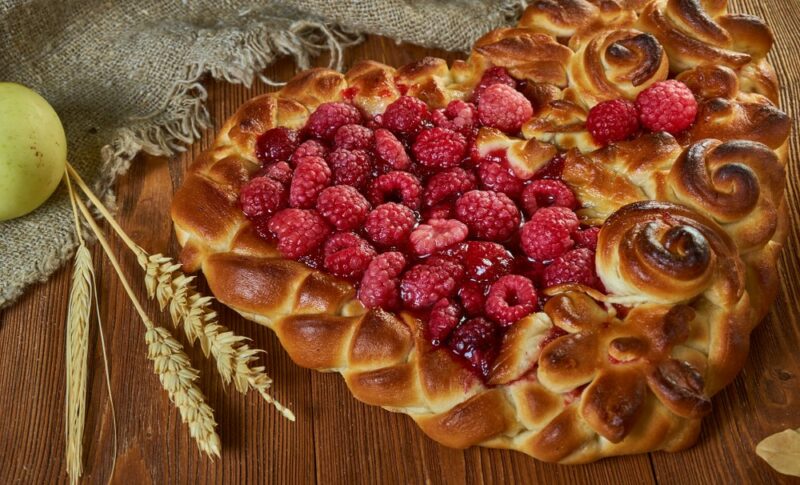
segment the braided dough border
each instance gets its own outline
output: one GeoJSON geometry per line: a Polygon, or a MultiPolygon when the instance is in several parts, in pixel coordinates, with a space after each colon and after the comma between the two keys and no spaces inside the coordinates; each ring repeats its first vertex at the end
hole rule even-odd
{"type": "MultiPolygon", "coordinates": [[[[356,299],[352,285],[293,261],[283,259],[273,245],[259,238],[238,207],[238,190],[260,166],[253,153],[256,137],[277,125],[299,129],[320,103],[348,100],[370,115],[380,114],[404,89],[436,108],[469,95],[485,68],[493,63],[507,66],[515,76],[562,89],[565,83],[557,71],[523,62],[533,42],[548,61],[567,62],[563,49],[530,30],[531,25],[546,26],[534,5],[525,14],[520,24],[528,28],[500,29],[479,40],[471,57],[450,67],[442,59],[426,58],[398,69],[370,61],[359,62],[344,74],[325,69],[312,69],[299,74],[281,90],[249,100],[223,125],[212,147],[195,159],[173,201],[172,216],[187,271],[202,270],[216,298],[245,317],[273,329],[292,359],[303,367],[341,373],[356,399],[411,416],[427,435],[448,446],[461,448],[476,445],[519,450],[544,461],[582,463],[609,456],[662,450],[675,451],[692,445],[698,436],[702,414],[708,412],[708,398],[733,379],[745,361],[751,329],[764,317],[777,292],[776,262],[786,236],[786,205],[780,188],[774,232],[770,240],[740,255],[737,250],[728,256],[741,263],[743,286],[737,296],[709,313],[716,321],[697,326],[698,318],[673,305],[641,305],[627,316],[616,315],[612,306],[594,303],[581,288],[555,290],[548,308],[519,322],[506,337],[490,387],[462,366],[445,350],[434,348],[422,337],[421,322],[406,313],[395,315],[379,310],[366,311],[356,299]],[[547,346],[547,356],[535,350],[553,324],[570,330],[567,352],[600,338],[620,361],[637,352],[598,330],[637,318],[660,333],[640,337],[661,350],[648,367],[634,373],[596,370],[605,364],[578,362],[577,369],[561,368],[555,350],[547,346]],[[671,341],[663,323],[676,319],[693,322],[682,341],[671,341]],[[614,393],[637,400],[635,415],[626,414],[614,393]],[[691,381],[697,369],[704,378],[699,389],[671,382],[678,378],[691,381]],[[536,379],[525,373],[538,358],[541,366],[536,379]],[[568,390],[588,384],[583,400],[568,390]],[[693,363],[688,370],[676,361],[693,363]]],[[[689,218],[726,240],[723,245],[737,246],[715,222],[693,213],[689,218]]],[[[583,134],[567,137],[562,133],[550,139],[553,143],[581,148],[587,143],[583,134]]],[[[750,82],[751,92],[778,90],[766,73],[762,84],[750,82]]],[[[776,150],[783,166],[786,160],[785,144],[776,150]]],[[[565,33],[579,38],[581,29],[573,27],[565,33]]],[[[654,0],[647,8],[654,9],[666,2],[654,0]]],[[[632,9],[624,23],[637,18],[632,9]]],[[[565,5],[582,5],[590,3],[575,0],[565,5]]],[[[589,25],[582,16],[574,25],[589,25]]],[[[681,211],[672,205],[659,210],[681,211]]],[[[654,209],[645,202],[641,210],[654,209]]]]}

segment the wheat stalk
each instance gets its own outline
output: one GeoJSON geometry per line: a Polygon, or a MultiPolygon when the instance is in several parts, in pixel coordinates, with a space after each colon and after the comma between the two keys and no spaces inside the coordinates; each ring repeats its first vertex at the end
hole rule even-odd
{"type": "Polygon", "coordinates": [[[105,381],[109,397],[109,403],[112,415],[113,439],[113,449],[112,464],[109,481],[113,478],[116,460],[117,440],[116,414],[111,389],[108,360],[99,309],[92,258],[83,236],[76,206],[76,196],[67,173],[64,178],[68,189],[76,233],[79,244],[75,254],[72,283],[69,299],[66,332],[66,397],[65,414],[67,471],[71,484],[77,484],[82,473],[82,439],[85,427],[88,354],[88,342],[90,315],[90,309],[93,301],[95,306],[104,364],[105,381]]]}
{"type": "Polygon", "coordinates": [[[66,394],[65,398],[66,450],[67,473],[72,484],[77,484],[82,472],[82,440],[84,431],[86,414],[87,364],[89,324],[94,279],[92,258],[83,238],[75,206],[74,195],[68,176],[65,176],[73,211],[73,216],[79,245],[75,255],[66,326],[66,394]]]}
{"type": "Polygon", "coordinates": [[[195,382],[199,377],[199,372],[191,366],[189,359],[180,343],[174,339],[167,329],[154,325],[148,320],[143,321],[147,328],[145,339],[148,346],[148,357],[153,363],[163,388],[167,391],[172,402],[178,407],[184,423],[188,424],[191,436],[195,439],[200,450],[210,455],[220,456],[221,442],[215,430],[217,424],[214,418],[212,408],[205,402],[205,398],[195,382]]]}
{"type": "Polygon", "coordinates": [[[245,393],[251,389],[259,393],[267,402],[271,404],[287,419],[294,421],[296,416],[267,392],[272,383],[263,366],[254,366],[262,350],[249,348],[246,337],[237,335],[226,327],[218,323],[216,312],[211,309],[212,298],[203,295],[196,291],[193,283],[194,277],[188,277],[179,270],[180,266],[161,254],[147,256],[143,251],[138,260],[146,274],[146,284],[150,298],[156,298],[163,310],[168,306],[173,323],[177,328],[182,323],[185,334],[191,343],[199,341],[204,354],[213,356],[217,364],[217,368],[225,384],[233,382],[238,392],[245,393]]]}
{"type": "Polygon", "coordinates": [[[225,384],[233,382],[238,392],[245,393],[251,389],[259,393],[265,401],[271,404],[287,419],[295,422],[295,415],[267,392],[273,381],[266,373],[264,367],[255,365],[261,350],[249,348],[246,337],[237,335],[218,322],[217,315],[210,306],[213,299],[199,293],[193,283],[194,277],[187,276],[180,271],[181,265],[161,254],[149,254],[131,240],[72,167],[67,167],[78,185],[106,219],[120,238],[136,256],[138,264],[145,270],[145,284],[149,298],[157,300],[162,311],[168,307],[175,328],[182,324],[184,332],[191,344],[198,340],[205,357],[214,357],[219,372],[225,384]]]}
{"type": "Polygon", "coordinates": [[[86,410],[87,362],[88,338],[92,291],[92,256],[82,241],[76,252],[68,308],[66,335],[66,442],[66,450],[67,470],[72,484],[76,483],[82,474],[82,438],[84,430],[86,410]]]}
{"type": "MultiPolygon", "coordinates": [[[[183,422],[189,426],[190,434],[195,440],[200,450],[211,456],[220,456],[221,442],[215,430],[217,424],[214,418],[212,408],[205,402],[205,398],[195,383],[200,373],[193,368],[180,343],[174,339],[166,328],[154,325],[131,288],[108,242],[84,203],[76,197],[75,202],[103,248],[123,287],[146,328],[146,341],[148,345],[148,356],[153,362],[163,388],[167,391],[171,400],[179,409],[183,422]]],[[[68,165],[68,170],[74,173],[68,165]]]]}

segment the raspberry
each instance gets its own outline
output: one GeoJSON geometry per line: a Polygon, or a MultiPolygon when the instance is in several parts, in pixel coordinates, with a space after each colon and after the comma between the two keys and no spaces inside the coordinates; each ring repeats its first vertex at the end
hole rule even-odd
{"type": "Polygon", "coordinates": [[[452,219],[437,219],[429,221],[427,224],[421,224],[410,233],[409,238],[411,246],[416,254],[421,256],[430,254],[452,246],[465,240],[468,234],[468,229],[466,225],[459,221],[452,219]]]}
{"type": "Polygon", "coordinates": [[[464,278],[464,268],[453,255],[443,254],[436,254],[429,257],[425,260],[425,264],[442,268],[458,282],[461,283],[464,278]]]}
{"type": "Polygon", "coordinates": [[[358,298],[366,308],[383,308],[391,311],[399,306],[399,277],[406,265],[406,260],[402,253],[396,252],[386,252],[375,257],[369,264],[362,278],[358,292],[358,298]]]}
{"type": "Polygon", "coordinates": [[[676,134],[688,128],[694,123],[697,112],[697,102],[691,90],[682,82],[675,80],[666,80],[654,84],[640,93],[636,99],[636,108],[638,112],[640,121],[644,127],[652,131],[665,131],[672,134],[676,134]]]}
{"type": "Polygon", "coordinates": [[[476,370],[485,377],[489,375],[493,363],[498,353],[501,335],[496,324],[484,318],[479,317],[468,320],[463,323],[452,332],[448,341],[448,346],[455,354],[467,359],[476,370]]]}
{"type": "Polygon", "coordinates": [[[243,213],[249,218],[253,218],[274,213],[285,203],[285,189],[279,182],[267,177],[256,177],[251,180],[241,188],[239,199],[243,213]]]}
{"type": "Polygon", "coordinates": [[[269,223],[272,217],[270,215],[266,215],[251,219],[255,232],[263,239],[271,242],[275,242],[275,236],[269,229],[269,223]]]}
{"type": "Polygon", "coordinates": [[[366,185],[371,175],[372,168],[369,154],[362,150],[351,150],[340,148],[335,150],[328,155],[327,160],[331,167],[333,172],[333,178],[334,184],[341,185],[349,185],[362,190],[366,185]]]}
{"type": "Polygon", "coordinates": [[[304,256],[312,252],[324,242],[330,232],[330,228],[322,217],[313,210],[307,210],[291,208],[276,213],[270,220],[268,226],[269,230],[277,236],[278,240],[277,248],[284,257],[295,259],[304,256]]]}
{"type": "Polygon", "coordinates": [[[297,131],[282,127],[278,127],[266,131],[257,138],[255,147],[256,157],[265,165],[280,162],[284,162],[288,160],[299,144],[299,137],[297,131]]]}
{"type": "Polygon", "coordinates": [[[505,68],[496,66],[493,66],[486,70],[483,74],[476,88],[474,89],[472,99],[477,102],[486,88],[496,84],[502,84],[515,89],[517,88],[517,82],[510,76],[505,68]]]}
{"type": "Polygon", "coordinates": [[[520,222],[520,215],[516,206],[505,194],[489,191],[472,190],[461,196],[456,203],[456,214],[458,219],[465,223],[476,238],[494,241],[503,241],[509,238],[513,234],[520,222]]]}
{"type": "Polygon", "coordinates": [[[440,108],[431,112],[431,119],[435,127],[440,127],[450,129],[454,131],[452,124],[446,113],[444,108],[440,108]]]}
{"type": "Polygon", "coordinates": [[[454,167],[435,174],[429,178],[425,189],[423,198],[424,202],[427,206],[433,206],[453,196],[458,196],[472,189],[476,188],[474,175],[459,167],[454,167]]]}
{"type": "Polygon", "coordinates": [[[540,261],[533,261],[529,260],[524,262],[521,269],[520,273],[533,281],[537,286],[541,286],[542,276],[547,266],[546,264],[540,261]]]}
{"type": "Polygon", "coordinates": [[[416,264],[404,274],[400,285],[401,297],[405,304],[412,308],[417,309],[427,308],[431,306],[441,298],[448,298],[456,292],[457,280],[448,272],[447,268],[441,265],[423,264],[416,264]]]}
{"type": "Polygon", "coordinates": [[[625,140],[637,132],[639,128],[639,122],[635,106],[630,101],[623,99],[617,99],[602,102],[591,108],[586,120],[586,128],[596,142],[604,145],[613,142],[625,140]]]}
{"type": "Polygon", "coordinates": [[[531,103],[523,94],[504,84],[494,84],[484,89],[478,101],[478,118],[482,125],[492,127],[510,133],[519,131],[523,124],[533,116],[533,109],[531,103]]]}
{"type": "Polygon", "coordinates": [[[401,244],[406,240],[416,222],[413,211],[404,205],[389,202],[378,206],[370,212],[365,223],[364,228],[371,240],[379,245],[390,246],[401,244]]]}
{"type": "Polygon", "coordinates": [[[532,281],[524,276],[516,275],[507,275],[497,280],[490,288],[486,299],[485,310],[487,316],[501,325],[509,326],[534,311],[537,303],[537,295],[532,281]]]}
{"type": "Polygon", "coordinates": [[[501,245],[496,243],[483,241],[470,241],[465,244],[465,248],[462,252],[462,259],[467,277],[478,282],[492,282],[507,274],[512,270],[514,262],[514,258],[512,254],[501,245]]]}
{"type": "Polygon", "coordinates": [[[318,212],[331,224],[339,231],[350,231],[358,229],[365,221],[370,209],[370,206],[366,199],[353,187],[345,185],[337,185],[323,190],[319,195],[316,205],[318,212]]]}
{"type": "Polygon", "coordinates": [[[388,105],[382,116],[382,125],[393,132],[402,135],[412,135],[421,129],[424,122],[428,121],[430,116],[427,105],[422,101],[416,98],[407,96],[402,96],[388,105]]]}
{"type": "Polygon", "coordinates": [[[556,258],[564,253],[574,245],[570,235],[578,227],[579,223],[576,215],[568,209],[561,207],[546,207],[538,210],[522,228],[520,232],[520,244],[526,255],[538,261],[544,261],[556,258]]]}
{"type": "Polygon", "coordinates": [[[592,250],[585,248],[577,248],[569,251],[557,258],[544,270],[543,277],[543,286],[549,287],[567,283],[575,283],[593,287],[597,286],[598,280],[595,269],[595,254],[592,250]]]}
{"type": "Polygon", "coordinates": [[[459,133],[467,137],[472,136],[477,123],[478,115],[476,105],[459,100],[452,100],[445,109],[436,110],[432,116],[435,125],[439,127],[446,128],[459,133]]]}
{"type": "Polygon", "coordinates": [[[563,172],[565,161],[565,157],[562,152],[554,157],[534,174],[533,179],[557,179],[561,178],[563,172]]]}
{"type": "Polygon", "coordinates": [[[573,193],[569,187],[561,181],[555,180],[535,180],[525,187],[521,197],[521,201],[523,208],[528,216],[532,216],[538,208],[543,207],[556,206],[574,209],[577,207],[577,201],[573,193]]]}
{"type": "Polygon", "coordinates": [[[359,278],[363,275],[371,261],[376,255],[374,248],[361,238],[354,234],[345,232],[336,234],[329,239],[325,244],[324,249],[324,267],[333,274],[340,277],[351,279],[359,278]]]}
{"type": "Polygon", "coordinates": [[[515,176],[510,170],[499,163],[488,161],[480,163],[477,169],[481,188],[506,194],[511,198],[517,199],[524,187],[523,181],[515,176]]]}
{"type": "Polygon", "coordinates": [[[445,340],[450,333],[457,325],[461,319],[462,311],[460,307],[449,299],[443,298],[436,302],[432,309],[427,323],[428,337],[437,345],[445,340]]]}
{"type": "Polygon", "coordinates": [[[454,213],[454,208],[453,204],[447,203],[441,203],[430,207],[424,208],[422,212],[422,220],[449,219],[453,217],[454,213]]]}
{"type": "Polygon", "coordinates": [[[466,312],[467,316],[473,317],[482,314],[484,308],[485,300],[484,289],[479,283],[472,281],[465,281],[458,290],[458,295],[462,305],[466,312]]]}
{"type": "Polygon", "coordinates": [[[331,140],[340,127],[349,124],[358,124],[361,120],[361,115],[357,108],[350,104],[339,102],[322,103],[309,117],[305,126],[305,130],[314,137],[325,140],[331,140]]]}
{"type": "Polygon", "coordinates": [[[299,160],[295,169],[290,187],[289,200],[290,206],[298,208],[309,208],[313,207],[320,192],[331,183],[331,170],[322,158],[318,157],[305,157],[299,160]]]}
{"type": "Polygon", "coordinates": [[[374,131],[374,151],[379,160],[395,170],[407,170],[411,165],[411,161],[402,144],[390,131],[381,128],[374,131]]]}
{"type": "Polygon", "coordinates": [[[283,185],[287,185],[290,183],[292,176],[292,169],[287,162],[279,162],[269,165],[262,169],[260,173],[264,176],[279,182],[283,185]]]}
{"type": "Polygon", "coordinates": [[[577,246],[584,247],[596,252],[598,236],[600,229],[598,226],[591,227],[573,232],[572,236],[577,246]]]}
{"type": "Polygon", "coordinates": [[[327,149],[320,143],[314,140],[308,140],[299,145],[299,146],[294,152],[291,158],[292,164],[296,164],[302,157],[310,156],[325,157],[327,153],[327,149]]]}
{"type": "Polygon", "coordinates": [[[423,130],[417,137],[412,147],[413,152],[418,162],[425,166],[430,167],[446,168],[458,165],[465,156],[467,144],[463,135],[448,129],[436,127],[429,129],[423,130]]]}
{"type": "Polygon", "coordinates": [[[420,182],[415,176],[407,172],[399,171],[393,171],[388,173],[381,175],[373,181],[368,193],[369,199],[372,204],[376,206],[389,201],[397,201],[412,209],[418,209],[420,205],[422,189],[420,182]]]}
{"type": "Polygon", "coordinates": [[[334,139],[334,144],[337,148],[354,149],[361,149],[366,150],[372,147],[374,137],[371,129],[357,124],[348,124],[340,127],[336,132],[334,139]]]}

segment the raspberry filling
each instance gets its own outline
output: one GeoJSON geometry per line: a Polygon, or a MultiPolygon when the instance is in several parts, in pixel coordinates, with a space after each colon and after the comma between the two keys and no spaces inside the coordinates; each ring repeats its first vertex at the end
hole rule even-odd
{"type": "Polygon", "coordinates": [[[264,165],[240,191],[240,206],[262,237],[274,241],[284,257],[297,260],[352,282],[364,307],[411,312],[424,322],[424,334],[433,346],[446,348],[483,379],[489,376],[506,331],[521,319],[542,308],[545,288],[573,282],[603,290],[593,262],[599,228],[582,226],[575,212],[580,203],[560,177],[564,160],[559,154],[526,180],[515,175],[501,150],[482,155],[474,146],[480,129],[493,129],[515,136],[534,111],[521,86],[501,68],[490,68],[485,74],[469,101],[453,100],[445,109],[431,110],[421,100],[404,95],[389,105],[383,114],[370,119],[348,102],[324,103],[312,114],[303,129],[274,128],[262,134],[256,142],[257,157],[264,165]]]}

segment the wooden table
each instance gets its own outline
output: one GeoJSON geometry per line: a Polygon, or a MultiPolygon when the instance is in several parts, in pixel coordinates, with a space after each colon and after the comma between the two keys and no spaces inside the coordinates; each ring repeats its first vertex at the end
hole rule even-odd
{"type": "MultiPolygon", "coordinates": [[[[754,454],[756,442],[787,427],[800,428],[800,268],[797,166],[790,165],[788,195],[792,200],[793,230],[781,262],[782,291],[769,318],[753,333],[750,359],[737,380],[714,398],[714,412],[706,419],[697,446],[678,454],[659,453],[610,459],[584,466],[560,466],[538,462],[520,453],[479,448],[450,450],[428,439],[408,417],[363,404],[352,398],[339,375],[314,372],[294,366],[271,332],[218,305],[222,323],[253,340],[254,346],[268,351],[263,360],[275,382],[274,395],[296,412],[299,421],[290,424],[254,394],[243,396],[223,386],[215,370],[198,348],[188,348],[193,364],[203,372],[200,384],[216,414],[224,450],[221,461],[212,462],[199,454],[175,408],[168,401],[146,357],[144,329],[111,268],[96,246],[94,253],[100,278],[101,312],[111,357],[112,390],[117,412],[119,447],[114,482],[123,484],[170,483],[564,483],[683,484],[792,483],[791,479],[775,472],[754,454]]],[[[71,270],[66,267],[45,283],[31,288],[16,305],[0,313],[0,459],[0,483],[66,483],[64,460],[64,325],[71,270]]],[[[186,153],[169,159],[141,156],[118,184],[120,224],[147,250],[178,254],[168,214],[171,197],[191,159],[206,147],[223,121],[247,98],[271,89],[259,82],[251,89],[209,80],[209,108],[215,123],[186,153]]],[[[800,120],[800,17],[796,0],[773,0],[763,3],[741,0],[734,9],[764,16],[776,32],[777,45],[772,58],[781,76],[783,106],[800,120]]],[[[95,326],[90,339],[90,389],[85,441],[85,483],[106,483],[111,467],[112,421],[95,326]]],[[[399,46],[389,39],[373,37],[347,53],[347,63],[367,57],[398,66],[427,54],[452,59],[459,56],[412,46],[399,46]]],[[[146,294],[134,260],[117,241],[112,242],[137,293],[146,294]]],[[[289,79],[295,67],[286,60],[267,70],[274,79],[289,79]]],[[[146,305],[151,316],[159,315],[156,304],[146,305]]],[[[793,153],[800,153],[797,137],[792,138],[793,153]]]]}

